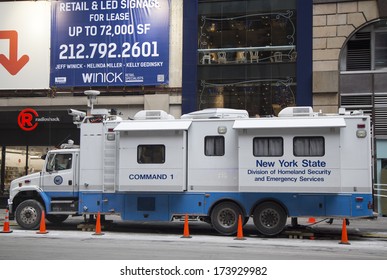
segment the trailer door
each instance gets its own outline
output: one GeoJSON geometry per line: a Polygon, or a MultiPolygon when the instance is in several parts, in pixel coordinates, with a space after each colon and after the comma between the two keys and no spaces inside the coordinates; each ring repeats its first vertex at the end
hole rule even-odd
{"type": "Polygon", "coordinates": [[[187,131],[192,121],[170,120],[148,120],[146,121],[135,121],[123,122],[114,129],[120,132],[119,149],[119,167],[118,169],[119,191],[142,191],[151,192],[184,191],[187,189],[187,177],[186,173],[187,159],[187,131]]]}

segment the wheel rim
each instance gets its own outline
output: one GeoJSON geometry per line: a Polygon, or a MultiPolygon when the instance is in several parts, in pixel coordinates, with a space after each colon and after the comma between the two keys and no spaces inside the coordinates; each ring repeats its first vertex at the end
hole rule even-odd
{"type": "Polygon", "coordinates": [[[30,206],[23,208],[20,214],[20,218],[23,223],[26,224],[32,224],[36,222],[38,218],[38,213],[36,209],[30,206]]]}
{"type": "Polygon", "coordinates": [[[218,222],[225,228],[230,228],[234,226],[236,222],[236,212],[229,208],[226,208],[219,212],[218,217],[218,222]]]}
{"type": "Polygon", "coordinates": [[[263,210],[260,215],[260,220],[262,225],[267,228],[272,228],[278,225],[278,224],[280,220],[280,216],[278,212],[273,209],[269,208],[264,210],[263,210]]]}

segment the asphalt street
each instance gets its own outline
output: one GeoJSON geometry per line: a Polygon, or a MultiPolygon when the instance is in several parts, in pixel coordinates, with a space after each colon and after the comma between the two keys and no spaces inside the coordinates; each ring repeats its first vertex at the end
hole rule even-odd
{"type": "MultiPolygon", "coordinates": [[[[295,238],[300,238],[296,236],[298,232],[310,232],[320,236],[341,236],[343,228],[343,223],[341,219],[335,219],[330,224],[328,219],[316,217],[311,218],[298,218],[299,228],[288,228],[285,232],[290,238],[293,234],[295,238]]],[[[346,229],[349,236],[357,237],[387,239],[387,217],[375,215],[374,218],[349,219],[349,224],[346,229]]],[[[155,223],[161,232],[168,232],[169,228],[173,233],[179,231],[182,225],[178,223],[163,223],[155,223]]],[[[121,221],[119,217],[116,216],[112,218],[115,224],[115,229],[119,231],[125,231],[126,227],[130,231],[133,227],[133,223],[124,221],[121,221]]],[[[83,222],[83,217],[70,217],[64,224],[64,228],[71,228],[71,225],[77,225],[83,222]]],[[[134,223],[137,227],[137,232],[152,230],[152,223],[141,223],[134,223]]],[[[0,231],[2,230],[5,216],[5,209],[0,209],[0,231]]],[[[10,223],[11,228],[20,228],[14,219],[10,223]]],[[[206,230],[206,227],[204,233],[215,234],[212,229],[206,230]]],[[[251,232],[254,232],[254,227],[251,225],[251,232]]],[[[291,223],[289,218],[288,224],[291,223]]],[[[247,231],[249,228],[247,224],[247,231]]],[[[107,219],[111,219],[108,216],[107,219]]]]}
{"type": "MultiPolygon", "coordinates": [[[[160,260],[185,260],[190,259],[201,260],[205,259],[218,260],[254,260],[316,260],[320,259],[327,260],[387,260],[387,217],[376,217],[372,219],[362,219],[350,220],[350,224],[346,228],[350,244],[341,244],[343,225],[342,220],[333,220],[332,224],[325,219],[316,218],[312,221],[308,218],[298,219],[299,227],[288,227],[279,237],[269,238],[258,235],[251,220],[243,228],[245,240],[238,240],[233,236],[221,236],[208,224],[200,222],[189,222],[190,238],[182,238],[184,222],[132,222],[122,221],[116,216],[113,222],[102,226],[102,235],[95,235],[95,226],[79,227],[84,225],[82,217],[71,217],[58,227],[47,222],[48,234],[38,234],[33,230],[23,230],[14,221],[10,221],[10,227],[13,232],[9,234],[0,234],[0,260],[12,259],[17,260],[97,260],[101,259],[112,260],[116,259],[147,260],[155,259],[160,260]]],[[[0,214],[0,230],[3,229],[5,210],[1,209],[0,214]]]]}

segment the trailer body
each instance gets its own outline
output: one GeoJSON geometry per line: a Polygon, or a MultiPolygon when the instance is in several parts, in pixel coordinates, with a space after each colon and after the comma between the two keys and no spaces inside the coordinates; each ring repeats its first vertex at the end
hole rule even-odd
{"type": "Polygon", "coordinates": [[[239,214],[243,217],[245,222],[252,217],[259,233],[269,236],[277,235],[285,228],[288,217],[308,217],[351,218],[372,216],[372,175],[370,121],[369,117],[360,113],[342,112],[336,115],[324,115],[315,113],[308,107],[290,107],[283,110],[278,117],[264,118],[249,118],[245,110],[209,109],[188,114],[176,119],[161,111],[143,111],[137,114],[134,120],[124,120],[98,111],[91,116],[85,117],[80,124],[81,141],[79,147],[69,145],[63,149],[48,151],[44,171],[14,180],[11,185],[9,204],[10,211],[23,228],[37,228],[40,222],[40,212],[45,210],[47,218],[53,222],[60,222],[70,215],[119,215],[123,220],[146,221],[168,221],[179,220],[186,216],[211,223],[218,232],[227,235],[236,233],[239,214]]]}

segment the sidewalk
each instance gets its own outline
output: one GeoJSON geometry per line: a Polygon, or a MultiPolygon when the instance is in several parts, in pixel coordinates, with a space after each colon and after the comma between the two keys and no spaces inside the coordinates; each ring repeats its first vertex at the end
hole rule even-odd
{"type": "MultiPolygon", "coordinates": [[[[350,224],[346,228],[349,236],[354,236],[368,238],[380,238],[387,239],[387,217],[376,216],[375,218],[369,218],[349,219],[350,224]]],[[[327,223],[327,219],[320,219],[316,218],[316,223],[310,224],[308,223],[308,219],[300,218],[298,223],[303,226],[307,226],[311,231],[320,233],[321,234],[332,235],[336,235],[340,236],[342,232],[343,224],[343,219],[334,219],[332,224],[327,223]]]]}

